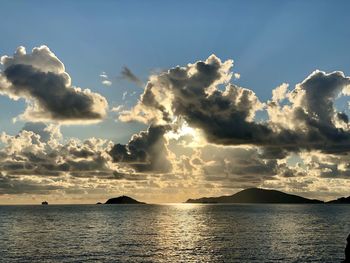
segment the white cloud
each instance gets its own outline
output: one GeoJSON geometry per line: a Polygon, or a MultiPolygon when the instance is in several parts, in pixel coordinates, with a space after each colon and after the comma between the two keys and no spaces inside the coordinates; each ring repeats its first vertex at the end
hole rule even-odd
{"type": "Polygon", "coordinates": [[[101,79],[101,83],[105,86],[109,86],[108,87],[112,85],[112,81],[109,79],[108,75],[104,72],[103,72],[98,76],[100,76],[102,80],[101,79]]]}
{"type": "Polygon", "coordinates": [[[111,86],[112,84],[113,83],[109,80],[104,80],[103,79],[102,84],[106,86],[111,86]]]}

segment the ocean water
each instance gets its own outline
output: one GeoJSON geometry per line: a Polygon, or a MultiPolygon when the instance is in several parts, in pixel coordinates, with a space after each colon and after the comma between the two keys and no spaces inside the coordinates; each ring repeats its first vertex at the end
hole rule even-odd
{"type": "Polygon", "coordinates": [[[201,204],[181,204],[177,205],[60,205],[38,206],[0,206],[0,262],[204,262],[340,262],[343,258],[346,238],[350,231],[350,206],[342,205],[259,205],[239,204],[235,205],[201,204]]]}

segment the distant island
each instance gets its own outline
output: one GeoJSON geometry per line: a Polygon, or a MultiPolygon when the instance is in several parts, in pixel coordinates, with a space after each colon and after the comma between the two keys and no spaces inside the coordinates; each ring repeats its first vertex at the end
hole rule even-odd
{"type": "Polygon", "coordinates": [[[48,205],[48,202],[46,201],[44,201],[40,204],[44,205],[48,205]]]}
{"type": "Polygon", "coordinates": [[[119,197],[109,199],[104,203],[107,204],[145,204],[147,203],[141,202],[140,202],[130,197],[124,195],[119,197]]]}
{"type": "Polygon", "coordinates": [[[188,199],[185,203],[264,203],[299,204],[306,203],[308,204],[312,203],[316,204],[320,203],[320,204],[325,202],[319,200],[313,199],[308,199],[300,196],[289,194],[279,191],[275,190],[271,190],[256,188],[250,188],[241,191],[235,194],[229,196],[211,197],[205,197],[197,199],[188,199]]]}
{"type": "Polygon", "coordinates": [[[335,200],[328,201],[327,203],[332,204],[350,204],[350,196],[348,197],[342,197],[335,200]]]}
{"type": "MultiPolygon", "coordinates": [[[[314,199],[309,199],[301,196],[290,194],[275,190],[271,190],[259,188],[248,188],[232,195],[215,197],[206,197],[195,199],[189,199],[184,203],[199,203],[203,204],[224,203],[240,203],[281,204],[350,204],[350,197],[343,197],[333,200],[326,202],[320,200],[314,199]]],[[[108,199],[104,204],[146,204],[130,197],[124,195],[117,197],[108,199]]],[[[95,204],[102,204],[100,201],[95,204]]],[[[41,204],[45,204],[46,201],[41,204]]]]}

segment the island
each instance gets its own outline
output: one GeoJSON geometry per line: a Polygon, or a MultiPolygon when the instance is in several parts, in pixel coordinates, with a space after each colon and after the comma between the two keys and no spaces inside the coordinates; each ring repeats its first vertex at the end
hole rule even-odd
{"type": "Polygon", "coordinates": [[[46,201],[44,201],[40,204],[44,205],[48,205],[48,202],[46,201]]]}
{"type": "Polygon", "coordinates": [[[316,204],[320,204],[325,202],[319,200],[313,199],[309,199],[299,196],[285,193],[280,191],[274,190],[270,190],[258,188],[248,188],[237,193],[229,196],[209,197],[205,197],[197,199],[188,199],[185,203],[272,203],[277,204],[275,203],[286,204],[300,204],[304,203],[311,204],[309,203],[316,204]]]}
{"type": "Polygon", "coordinates": [[[327,204],[350,204],[350,196],[348,197],[342,197],[335,200],[328,201],[327,204]]]}
{"type": "Polygon", "coordinates": [[[125,195],[114,198],[109,199],[104,203],[107,204],[145,204],[147,203],[141,202],[140,202],[130,197],[126,196],[123,196],[125,195]]]}

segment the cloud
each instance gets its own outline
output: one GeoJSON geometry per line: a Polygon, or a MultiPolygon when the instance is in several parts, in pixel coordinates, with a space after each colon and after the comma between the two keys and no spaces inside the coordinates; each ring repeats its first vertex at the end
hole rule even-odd
{"type": "Polygon", "coordinates": [[[43,194],[69,192],[74,192],[84,189],[89,190],[101,187],[118,187],[119,183],[136,187],[144,184],[147,179],[150,184],[158,185],[155,183],[151,183],[152,179],[161,180],[157,174],[167,174],[171,172],[172,166],[168,156],[167,142],[163,135],[167,132],[168,127],[151,127],[147,130],[134,135],[127,145],[115,144],[107,140],[92,138],[82,141],[77,139],[63,140],[58,126],[41,123],[26,123],[20,132],[14,136],[4,133],[0,135],[1,146],[0,151],[0,166],[2,187],[0,185],[0,194],[10,195],[15,194],[43,194]],[[114,184],[110,182],[119,182],[114,184]]]}
{"type": "Polygon", "coordinates": [[[289,85],[287,83],[283,83],[272,91],[272,101],[274,102],[278,102],[285,99],[287,94],[289,85]]]}
{"type": "Polygon", "coordinates": [[[166,140],[164,139],[164,135],[169,128],[164,126],[150,126],[148,130],[139,133],[132,136],[131,140],[126,145],[118,144],[114,145],[110,152],[109,152],[112,157],[114,162],[121,164],[126,164],[131,167],[137,172],[142,172],[165,173],[171,171],[171,164],[167,158],[168,155],[166,145],[166,140]]]}
{"type": "Polygon", "coordinates": [[[107,76],[106,72],[102,72],[99,76],[103,79],[108,79],[108,74],[107,76]]]}
{"type": "Polygon", "coordinates": [[[199,157],[201,161],[201,168],[207,181],[216,181],[226,187],[247,187],[257,185],[268,179],[272,179],[275,175],[279,173],[279,166],[276,160],[267,160],[260,157],[258,148],[253,147],[225,147],[209,146],[201,148],[199,157]]]}
{"type": "Polygon", "coordinates": [[[134,83],[139,86],[142,86],[143,84],[141,80],[127,67],[126,66],[122,68],[121,75],[122,78],[134,83]]]}
{"type": "Polygon", "coordinates": [[[105,117],[108,105],[107,100],[98,93],[94,93],[87,89],[78,88],[71,85],[71,78],[65,70],[63,63],[45,46],[41,46],[33,49],[31,54],[27,54],[24,47],[19,47],[16,51],[13,57],[5,56],[1,56],[1,62],[4,67],[4,71],[0,73],[0,94],[6,95],[15,100],[22,98],[26,100],[27,104],[27,108],[21,116],[22,119],[29,120],[34,122],[41,121],[53,121],[65,123],[80,123],[97,122],[105,117]]]}
{"type": "Polygon", "coordinates": [[[61,144],[61,134],[57,126],[49,125],[45,125],[41,123],[26,123],[22,130],[18,135],[12,136],[5,133],[1,133],[0,140],[4,145],[0,151],[0,169],[4,175],[15,176],[27,175],[44,176],[50,177],[51,176],[57,177],[67,173],[73,176],[79,177],[104,176],[112,176],[114,171],[118,169],[112,163],[108,151],[112,147],[112,143],[106,140],[92,138],[82,142],[76,139],[71,139],[67,142],[61,144]]]}
{"type": "Polygon", "coordinates": [[[119,118],[124,121],[134,120],[143,121],[147,123],[171,123],[177,118],[181,117],[192,127],[202,129],[208,141],[220,144],[237,144],[249,142],[260,142],[271,133],[270,129],[264,125],[253,122],[256,111],[262,109],[263,105],[258,99],[253,91],[239,87],[233,84],[228,83],[232,76],[230,70],[233,64],[231,60],[222,63],[214,54],[205,61],[200,61],[185,67],[177,67],[169,70],[156,76],[152,76],[147,84],[138,104],[129,112],[124,112],[119,118]],[[228,84],[224,91],[221,91],[218,86],[228,84]]]}
{"type": "Polygon", "coordinates": [[[103,79],[102,84],[106,86],[111,86],[112,84],[113,83],[109,80],[104,80],[103,79]]]}
{"type": "Polygon", "coordinates": [[[171,170],[171,164],[167,157],[168,151],[166,147],[166,141],[163,136],[167,129],[166,127],[151,127],[146,131],[135,134],[127,145],[114,145],[111,141],[93,138],[83,141],[77,139],[63,140],[60,136],[60,132],[56,130],[57,126],[40,123],[26,123],[22,130],[15,136],[4,133],[0,135],[1,146],[0,151],[0,195],[34,194],[39,195],[58,195],[63,199],[65,194],[81,196],[86,193],[93,194],[95,189],[100,195],[106,195],[108,191],[125,192],[126,188],[137,188],[148,189],[161,186],[155,181],[162,181],[158,174],[168,174],[171,170]]]}
{"type": "Polygon", "coordinates": [[[111,112],[115,112],[118,113],[124,109],[122,108],[126,107],[123,105],[119,105],[115,107],[112,107],[111,112]]]}
{"type": "Polygon", "coordinates": [[[350,79],[341,72],[326,73],[321,71],[315,71],[295,87],[293,91],[288,91],[288,84],[283,84],[274,90],[272,99],[266,103],[261,102],[252,90],[240,87],[231,83],[233,61],[230,60],[223,62],[213,54],[205,61],[201,61],[182,67],[173,68],[158,75],[151,76],[138,103],[129,111],[122,112],[119,118],[123,121],[141,121],[145,123],[166,125],[174,123],[177,119],[182,118],[192,128],[200,129],[209,143],[224,145],[256,145],[266,147],[277,147],[289,151],[297,151],[301,149],[318,149],[331,152],[338,151],[348,151],[350,133],[346,121],[348,117],[344,112],[338,113],[334,106],[334,100],[346,92],[350,83],[350,79]],[[255,113],[260,110],[266,110],[270,118],[260,123],[255,120],[255,113]]]}
{"type": "Polygon", "coordinates": [[[210,182],[220,188],[244,188],[257,186],[268,180],[275,180],[279,177],[296,177],[305,176],[306,174],[302,167],[295,165],[286,164],[291,156],[286,154],[277,159],[266,154],[265,149],[257,146],[227,146],[211,144],[198,145],[194,147],[192,142],[193,140],[186,135],[176,139],[169,139],[168,148],[171,153],[169,156],[174,168],[172,173],[179,174],[184,173],[198,182],[210,182]]]}
{"type": "Polygon", "coordinates": [[[124,101],[125,100],[128,93],[127,91],[124,91],[122,95],[122,100],[124,101]]]}
{"type": "Polygon", "coordinates": [[[31,122],[27,122],[22,129],[23,130],[27,131],[31,131],[36,134],[40,136],[40,141],[47,143],[47,142],[52,141],[60,140],[62,137],[62,135],[60,131],[60,127],[57,125],[52,124],[48,125],[44,123],[40,122],[34,122],[36,123],[31,122]]]}
{"type": "MultiPolygon", "coordinates": [[[[284,105],[277,101],[272,101],[268,103],[267,109],[270,125],[274,131],[276,139],[275,144],[280,145],[286,144],[293,149],[319,150],[330,153],[335,152],[345,152],[349,151],[350,141],[350,134],[347,122],[348,117],[345,113],[337,111],[334,105],[335,100],[341,96],[343,92],[350,84],[350,78],[345,76],[342,72],[338,72],[327,73],[320,71],[316,71],[311,74],[303,81],[296,86],[294,90],[288,91],[283,87],[278,99],[287,101],[284,105]]],[[[276,99],[276,89],[274,93],[276,99]]]]}
{"type": "Polygon", "coordinates": [[[52,181],[48,180],[36,180],[32,178],[31,179],[27,178],[23,179],[17,177],[11,176],[7,176],[0,173],[0,196],[6,194],[14,195],[23,194],[49,194],[50,192],[62,189],[59,185],[55,185],[52,181]]]}
{"type": "Polygon", "coordinates": [[[222,61],[213,55],[206,60],[176,68],[151,76],[138,102],[131,110],[121,112],[119,118],[123,121],[138,121],[154,126],[166,126],[170,128],[163,136],[167,139],[166,146],[168,151],[167,158],[172,165],[172,174],[182,174],[188,183],[195,181],[199,184],[207,182],[215,189],[240,188],[263,185],[279,185],[275,182],[285,182],[285,187],[277,186],[287,191],[297,192],[298,185],[313,192],[326,186],[328,177],[337,180],[348,178],[349,166],[349,130],[347,113],[337,111],[334,102],[342,96],[350,94],[350,78],[338,71],[329,73],[317,70],[313,72],[291,90],[288,84],[284,83],[272,91],[272,99],[266,102],[261,102],[253,91],[231,83],[233,61],[222,61]],[[268,119],[256,122],[255,115],[258,110],[267,112],[268,119]],[[312,161],[304,156],[313,156],[312,161]],[[185,130],[189,130],[187,134],[180,134],[185,130]],[[323,156],[322,160],[315,157],[323,156]],[[191,181],[187,176],[191,175],[191,181]]]}
{"type": "MultiPolygon", "coordinates": [[[[112,191],[137,193],[142,197],[166,198],[177,196],[172,201],[183,201],[189,197],[228,194],[246,187],[263,186],[301,194],[315,198],[318,192],[327,197],[346,193],[349,179],[349,159],[350,135],[347,110],[339,112],[335,106],[338,98],[350,95],[350,79],[339,71],[328,73],[321,71],[313,72],[294,87],[284,83],[274,89],[270,100],[261,102],[253,91],[233,83],[232,60],[222,61],[213,54],[208,59],[183,66],[179,66],[151,76],[135,106],[125,111],[122,106],[112,108],[111,112],[117,112],[121,121],[139,121],[148,125],[148,129],[137,133],[125,144],[94,138],[82,141],[76,139],[64,140],[59,130],[59,125],[28,122],[16,136],[1,133],[0,164],[2,186],[0,193],[6,194],[21,193],[20,189],[24,183],[23,193],[65,193],[74,194],[112,191]],[[258,111],[266,112],[266,119],[258,121],[255,116],[258,111]]],[[[46,62],[48,72],[63,77],[64,68],[55,60],[46,62]]],[[[31,67],[43,67],[41,59],[26,58],[23,63],[31,63],[31,67]]],[[[10,91],[13,84],[7,76],[0,83],[10,91]]],[[[21,93],[11,92],[12,99],[16,99],[21,93]]]]}
{"type": "Polygon", "coordinates": [[[104,72],[103,72],[98,76],[100,76],[102,80],[101,81],[102,84],[109,87],[110,86],[112,85],[112,81],[109,79],[108,75],[104,72]]]}

